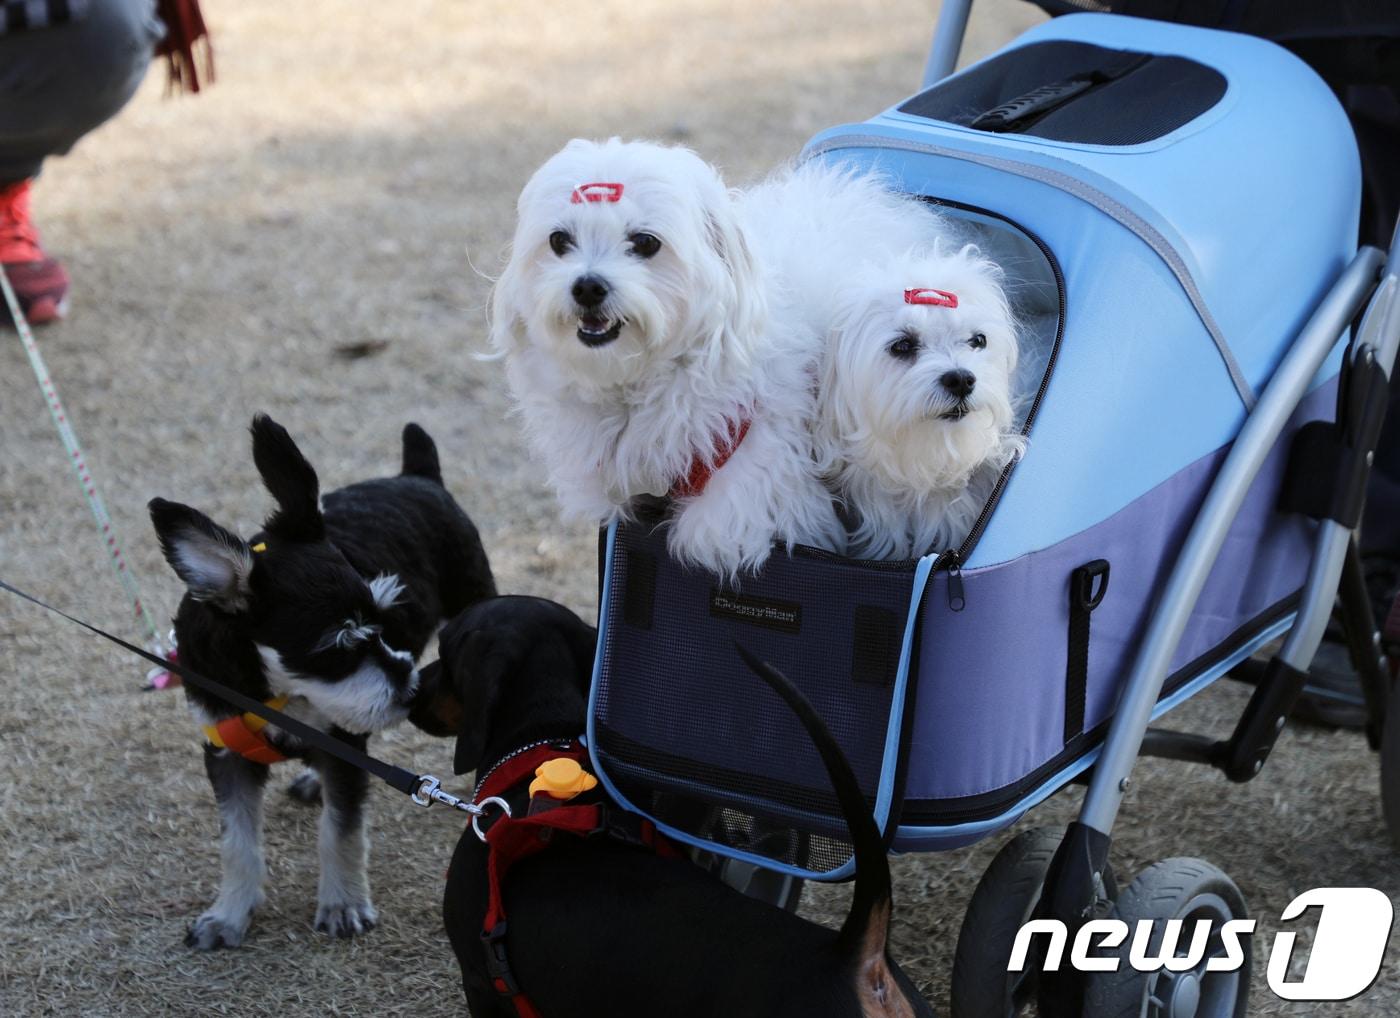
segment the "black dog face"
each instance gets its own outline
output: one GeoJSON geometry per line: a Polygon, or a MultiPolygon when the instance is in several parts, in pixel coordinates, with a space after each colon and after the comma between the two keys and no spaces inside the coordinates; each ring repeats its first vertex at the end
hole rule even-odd
{"type": "Polygon", "coordinates": [[[439,639],[440,660],[424,668],[422,682],[410,715],[414,724],[434,735],[458,735],[453,768],[458,775],[491,763],[497,753],[511,750],[524,730],[556,736],[578,735],[582,730],[598,632],[560,604],[534,597],[508,596],[479,602],[457,616],[442,630],[439,639]]]}
{"type": "Polygon", "coordinates": [[[187,598],[203,610],[181,612],[182,620],[200,628],[199,643],[212,647],[240,637],[253,643],[271,691],[304,697],[328,721],[351,733],[369,733],[403,720],[419,679],[412,654],[386,645],[383,634],[384,616],[404,591],[396,576],[382,575],[367,582],[327,538],[316,474],[282,427],[264,415],[256,417],[252,427],[255,464],[278,507],[259,534],[248,542],[189,506],[153,499],[149,509],[166,559],[188,587],[187,598]]]}

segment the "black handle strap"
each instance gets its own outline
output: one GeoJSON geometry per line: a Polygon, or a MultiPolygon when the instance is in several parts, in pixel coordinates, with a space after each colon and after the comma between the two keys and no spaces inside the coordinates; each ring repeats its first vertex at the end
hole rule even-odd
{"type": "Polygon", "coordinates": [[[1091,89],[1116,80],[1139,68],[1152,59],[1152,54],[1123,52],[1111,56],[1098,66],[1058,81],[1040,86],[1004,102],[978,116],[969,126],[975,129],[1001,133],[1015,132],[1030,126],[1044,116],[1091,89]]]}
{"type": "Polygon", "coordinates": [[[177,663],[165,659],[69,614],[1,580],[0,589],[49,611],[146,660],[165,669],[241,711],[257,715],[288,733],[343,761],[380,779],[400,792],[415,796],[423,779],[411,772],[373,757],[321,731],[177,663]]]}
{"type": "Polygon", "coordinates": [[[1065,700],[1064,739],[1066,744],[1083,732],[1085,719],[1091,612],[1102,602],[1107,589],[1110,565],[1106,560],[1099,559],[1076,568],[1071,575],[1065,700]]]}
{"type": "Polygon", "coordinates": [[[1352,530],[1361,523],[1373,458],[1390,400],[1389,382],[1369,345],[1362,345],[1343,376],[1343,391],[1337,421],[1316,420],[1303,425],[1294,435],[1278,501],[1279,507],[1317,520],[1330,519],[1352,530]]]}

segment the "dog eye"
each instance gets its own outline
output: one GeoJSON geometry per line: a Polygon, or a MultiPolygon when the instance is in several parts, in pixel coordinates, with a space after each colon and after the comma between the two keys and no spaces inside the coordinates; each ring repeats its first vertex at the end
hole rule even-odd
{"type": "Polygon", "coordinates": [[[660,239],[651,234],[643,232],[633,233],[628,238],[632,245],[632,253],[644,259],[653,257],[660,249],[662,245],[660,239]]]}
{"type": "Polygon", "coordinates": [[[974,334],[968,341],[969,345],[974,349],[984,349],[987,345],[987,340],[985,335],[979,332],[974,334]]]}
{"type": "Polygon", "coordinates": [[[549,244],[553,252],[558,256],[562,257],[569,249],[573,247],[573,238],[567,231],[557,230],[550,234],[549,239],[549,244]]]}
{"type": "Polygon", "coordinates": [[[912,359],[921,347],[921,343],[917,337],[909,334],[902,334],[889,345],[888,352],[893,356],[899,359],[912,359]]]}

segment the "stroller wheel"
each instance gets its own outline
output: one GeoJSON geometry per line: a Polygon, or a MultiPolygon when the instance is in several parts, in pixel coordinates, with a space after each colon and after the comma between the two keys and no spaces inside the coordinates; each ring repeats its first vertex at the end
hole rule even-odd
{"type": "MultiPolygon", "coordinates": [[[[1031,967],[1020,973],[1006,971],[1018,930],[1029,918],[1039,900],[1045,877],[1063,835],[1059,829],[1041,828],[1020,832],[1001,848],[979,881],[964,917],[957,945],[951,984],[951,1018],[1012,1018],[1024,1012],[1035,998],[1035,973],[1031,967]]],[[[1111,902],[1118,891],[1110,868],[1104,869],[1101,897],[1111,902]]]]}
{"type": "Polygon", "coordinates": [[[1204,859],[1175,858],[1159,862],[1144,870],[1118,897],[1114,914],[1131,928],[1128,938],[1112,952],[1121,960],[1117,972],[1092,973],[1087,979],[1084,1018],[1242,1018],[1246,1015],[1252,960],[1250,938],[1239,938],[1244,960],[1235,971],[1207,971],[1208,961],[1225,953],[1221,930],[1228,920],[1248,918],[1242,893],[1227,875],[1204,859]],[[1191,947],[1198,920],[1210,920],[1210,933],[1202,955],[1191,968],[1181,971],[1137,972],[1129,963],[1128,957],[1139,919],[1156,920],[1146,954],[1150,957],[1159,953],[1167,919],[1182,919],[1175,957],[1184,957],[1191,947]]]}

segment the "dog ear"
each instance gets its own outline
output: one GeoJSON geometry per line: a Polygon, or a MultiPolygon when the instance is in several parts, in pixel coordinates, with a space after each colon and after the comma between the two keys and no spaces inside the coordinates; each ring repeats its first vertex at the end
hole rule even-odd
{"type": "Polygon", "coordinates": [[[742,335],[750,335],[765,312],[761,296],[762,288],[757,284],[758,270],[729,194],[720,187],[719,206],[708,208],[705,213],[706,238],[725,268],[732,291],[727,296],[733,306],[727,329],[742,335]]]}
{"type": "Polygon", "coordinates": [[[489,339],[492,351],[482,359],[499,359],[523,347],[525,342],[525,323],[517,305],[524,295],[522,277],[525,271],[525,258],[522,250],[526,239],[518,234],[514,242],[511,256],[501,275],[495,280],[490,298],[489,339]]]}
{"type": "Polygon", "coordinates": [[[459,775],[480,768],[486,748],[486,742],[511,664],[518,657],[501,645],[500,634],[484,629],[471,631],[461,641],[444,641],[441,650],[442,659],[450,663],[454,687],[461,705],[461,717],[454,756],[454,773],[459,775]]]}
{"type": "Polygon", "coordinates": [[[279,508],[264,524],[269,532],[292,540],[315,541],[324,538],[324,523],[319,505],[319,484],[316,473],[283,427],[265,414],[259,414],[254,417],[251,427],[254,464],[279,508]]]}
{"type": "Polygon", "coordinates": [[[185,583],[192,597],[230,612],[247,610],[251,595],[249,580],[253,566],[252,550],[241,538],[219,526],[203,514],[185,505],[155,498],[147,505],[166,560],[185,583]]]}

